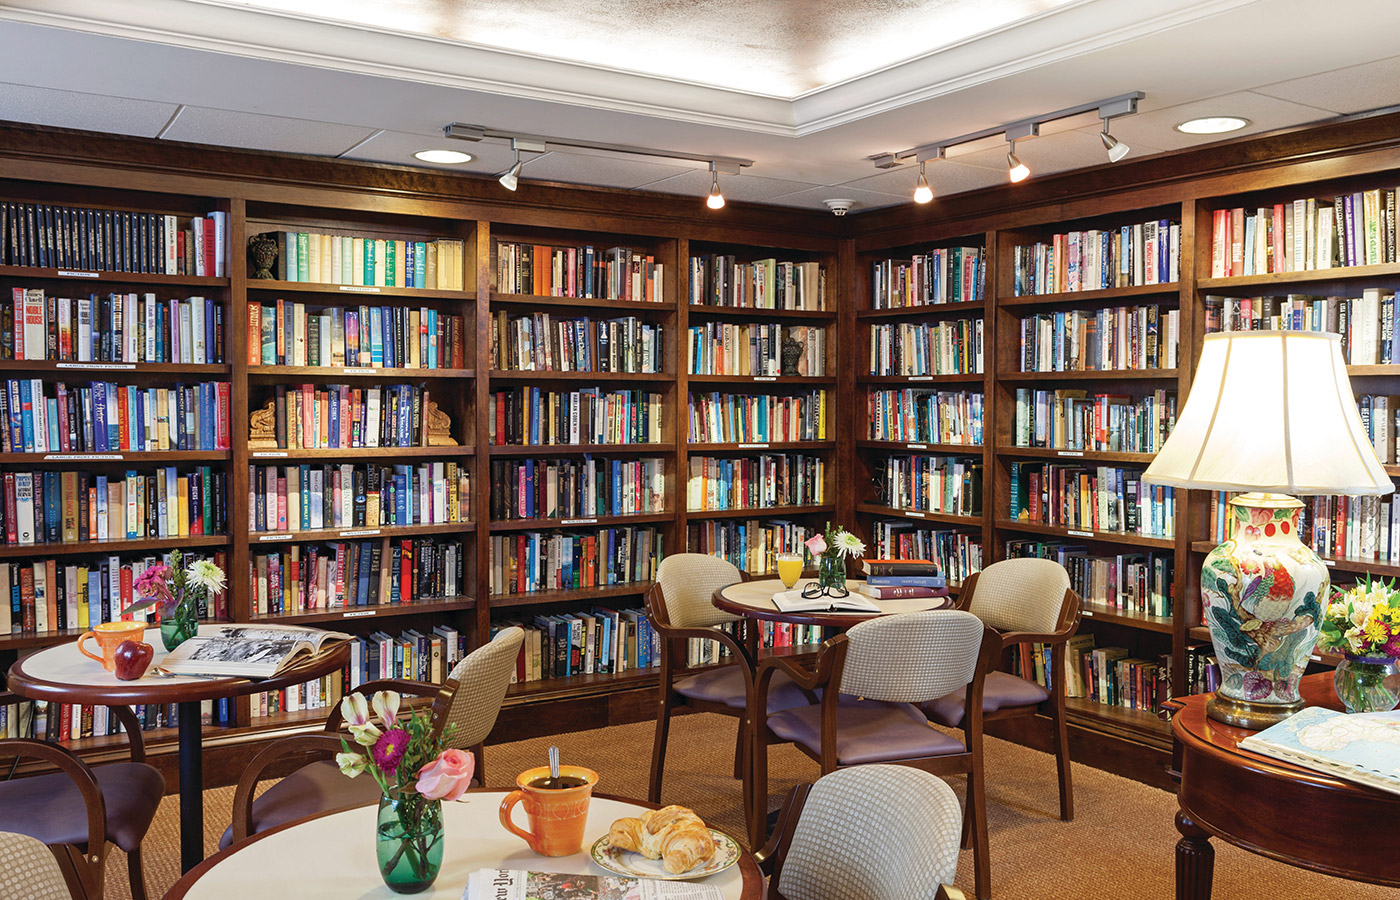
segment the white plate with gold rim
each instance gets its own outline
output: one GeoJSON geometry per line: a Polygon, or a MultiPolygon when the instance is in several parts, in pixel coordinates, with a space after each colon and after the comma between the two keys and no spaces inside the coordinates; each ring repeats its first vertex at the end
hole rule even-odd
{"type": "Polygon", "coordinates": [[[650,859],[637,852],[612,846],[607,835],[600,838],[591,846],[590,855],[593,861],[604,869],[620,875],[665,880],[685,880],[704,877],[724,871],[736,863],[742,854],[742,850],[734,839],[716,829],[709,829],[715,843],[715,852],[709,859],[687,871],[673,874],[667,871],[662,859],[650,859]]]}

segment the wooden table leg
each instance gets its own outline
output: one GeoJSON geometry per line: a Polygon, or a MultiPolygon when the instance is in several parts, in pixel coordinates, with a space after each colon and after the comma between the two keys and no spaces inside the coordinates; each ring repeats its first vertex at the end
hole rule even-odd
{"type": "Polygon", "coordinates": [[[181,872],[187,872],[204,860],[204,836],[202,766],[202,730],[200,701],[178,703],[178,742],[181,872]]]}
{"type": "Polygon", "coordinates": [[[1182,811],[1178,811],[1175,825],[1182,836],[1176,846],[1176,900],[1210,900],[1212,891],[1214,850],[1210,842],[1211,835],[1201,828],[1182,811]]]}

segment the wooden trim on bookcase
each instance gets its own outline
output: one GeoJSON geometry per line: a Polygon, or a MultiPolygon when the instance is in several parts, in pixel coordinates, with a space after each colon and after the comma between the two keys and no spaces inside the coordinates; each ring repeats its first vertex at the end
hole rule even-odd
{"type": "MultiPolygon", "coordinates": [[[[490,552],[491,542],[489,528],[483,527],[490,522],[491,462],[489,454],[489,428],[483,423],[490,403],[491,380],[483,375],[474,379],[473,388],[477,417],[472,429],[475,436],[475,470],[473,507],[475,520],[479,525],[475,536],[476,557],[476,581],[474,589],[479,600],[475,609],[473,646],[480,646],[489,640],[491,608],[489,600],[490,552]]],[[[469,248],[473,251],[468,275],[475,275],[476,301],[474,305],[474,368],[479,373],[488,373],[491,367],[491,340],[492,234],[490,221],[479,220],[474,222],[469,248]]]]}
{"type": "Polygon", "coordinates": [[[684,452],[689,434],[684,415],[688,390],[688,360],[684,351],[689,321],[688,275],[690,239],[684,234],[668,243],[666,264],[671,271],[665,287],[672,297],[666,308],[674,312],[670,319],[672,326],[663,368],[672,373],[668,398],[663,397],[663,440],[666,436],[665,427],[669,421],[670,440],[659,447],[669,466],[666,501],[671,507],[672,519],[663,536],[663,552],[668,555],[687,551],[688,520],[686,514],[687,504],[688,462],[684,452]]]}
{"type": "Polygon", "coordinates": [[[999,387],[996,377],[999,356],[998,331],[1005,312],[1000,308],[998,275],[1001,256],[997,242],[997,232],[988,229],[983,236],[984,273],[982,291],[983,309],[984,355],[982,460],[983,464],[982,513],[982,558],[985,565],[997,558],[993,529],[999,498],[996,488],[998,481],[997,460],[995,453],[997,442],[996,420],[997,408],[996,393],[999,387]]]}
{"type": "MultiPolygon", "coordinates": [[[[1181,226],[1179,288],[1179,329],[1177,403],[1179,412],[1188,396],[1204,330],[1204,310],[1197,297],[1196,285],[1199,274],[1199,260],[1210,260],[1210,212],[1195,200],[1188,199],[1182,203],[1180,215],[1181,226]]],[[[1199,572],[1192,573],[1190,546],[1193,536],[1191,524],[1193,516],[1192,492],[1178,488],[1176,499],[1174,570],[1176,594],[1172,599],[1172,695],[1181,696],[1189,692],[1186,676],[1186,636],[1191,625],[1190,612],[1194,605],[1189,598],[1198,596],[1199,572]]]]}
{"type": "MultiPolygon", "coordinates": [[[[856,439],[867,435],[869,426],[864,420],[867,404],[855,402],[860,387],[856,383],[857,366],[860,358],[856,314],[860,300],[857,288],[857,267],[854,242],[843,240],[836,261],[834,277],[828,276],[829,292],[835,295],[838,317],[832,337],[836,346],[836,363],[837,383],[835,389],[836,410],[828,412],[828,436],[836,441],[835,467],[828,477],[828,489],[835,482],[836,523],[842,527],[854,528],[856,506],[863,498],[857,496],[857,480],[854,476],[856,459],[856,439]],[[840,340],[838,335],[850,335],[848,340],[840,340]],[[834,284],[836,291],[829,291],[834,284]]],[[[865,535],[869,547],[873,545],[873,533],[865,535]]]]}
{"type": "MultiPolygon", "coordinates": [[[[224,499],[229,520],[228,577],[230,618],[235,621],[249,621],[252,614],[252,584],[248,576],[251,555],[248,541],[249,523],[246,511],[247,498],[250,488],[247,463],[249,434],[248,347],[251,340],[247,328],[246,203],[241,199],[230,199],[219,203],[229,214],[227,258],[226,266],[231,285],[226,292],[226,350],[231,368],[229,423],[231,455],[226,478],[229,495],[224,499]]],[[[234,725],[250,725],[250,697],[244,694],[234,701],[234,725]]]]}

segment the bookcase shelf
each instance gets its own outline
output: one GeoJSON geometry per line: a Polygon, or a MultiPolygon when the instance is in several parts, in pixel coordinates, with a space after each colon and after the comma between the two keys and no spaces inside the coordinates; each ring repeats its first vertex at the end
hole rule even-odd
{"type": "Polygon", "coordinates": [[[76,464],[112,466],[143,463],[164,464],[187,462],[221,462],[231,459],[231,450],[159,451],[140,451],[116,450],[108,452],[88,452],[16,453],[0,454],[0,467],[27,465],[62,465],[70,467],[76,464]]]}
{"type": "Polygon", "coordinates": [[[1271,290],[1297,285],[1301,286],[1386,280],[1392,281],[1400,275],[1400,263],[1385,263],[1376,265],[1352,266],[1289,272],[1276,272],[1254,275],[1213,278],[1201,278],[1197,280],[1197,290],[1204,292],[1231,293],[1236,291],[1271,290]]]}
{"type": "Polygon", "coordinates": [[[492,608],[505,608],[523,606],[570,603],[581,601],[600,601],[615,598],[641,596],[649,590],[651,582],[631,582],[604,587],[551,590],[524,593],[492,594],[488,597],[492,608]]]}
{"type": "Polygon", "coordinates": [[[1083,698],[1067,698],[1066,705],[1068,722],[1097,730],[1103,728],[1128,735],[1142,735],[1170,742],[1170,723],[1149,712],[1101,703],[1083,698]]]}
{"type": "Polygon", "coordinates": [[[837,320],[837,313],[832,310],[772,309],[765,308],[721,306],[706,304],[688,304],[686,308],[691,318],[729,318],[764,321],[771,320],[795,320],[803,322],[824,323],[829,324],[837,320]]]}
{"type": "Polygon", "coordinates": [[[475,608],[476,601],[468,596],[459,598],[426,600],[407,603],[350,606],[322,609],[313,609],[298,613],[280,614],[255,614],[249,617],[251,622],[305,625],[319,623],[328,623],[365,618],[381,619],[395,617],[459,612],[475,608]]]}
{"type": "Polygon", "coordinates": [[[0,377],[9,372],[26,372],[41,376],[53,375],[77,378],[88,376],[105,379],[110,376],[123,379],[148,375],[187,375],[192,378],[211,379],[228,376],[232,367],[227,364],[202,364],[97,362],[16,360],[0,360],[0,377]]]}
{"type": "Polygon", "coordinates": [[[371,538],[396,538],[415,537],[439,534],[455,534],[475,531],[475,523],[468,522],[410,525],[382,525],[325,529],[260,532],[254,531],[249,533],[248,540],[250,544],[257,546],[282,543],[297,543],[323,541],[360,540],[371,538]]]}
{"type": "Polygon", "coordinates": [[[1170,550],[1174,549],[1175,543],[1173,538],[1153,537],[1114,531],[1069,529],[1061,526],[1044,525],[1035,523],[998,519],[995,526],[1005,531],[1053,536],[1069,543],[1084,540],[1089,540],[1147,548],[1170,550]]]}
{"type": "Polygon", "coordinates": [[[211,288],[227,288],[231,281],[226,277],[208,277],[101,271],[72,270],[5,265],[0,267],[0,277],[39,280],[57,280],[79,284],[94,283],[155,287],[168,286],[181,286],[211,288]]]}
{"type": "MultiPolygon", "coordinates": [[[[1382,562],[1378,560],[1355,557],[1320,557],[1326,566],[1333,571],[1359,575],[1368,573],[1381,578],[1400,578],[1400,564],[1382,562]]],[[[1205,554],[1216,548],[1217,542],[1209,540],[1201,540],[1191,542],[1190,548],[1194,553],[1205,554]]]]}
{"type": "Polygon", "coordinates": [[[998,457],[1011,458],[1081,460],[1089,462],[1115,463],[1146,466],[1152,462],[1156,453],[1127,452],[1123,451],[1077,450],[1012,446],[1004,446],[995,451],[998,457]]]}
{"type": "Polygon", "coordinates": [[[875,321],[896,320],[914,317],[922,317],[985,312],[985,303],[980,300],[974,300],[874,309],[859,309],[856,314],[857,321],[875,321]]]}
{"type": "Polygon", "coordinates": [[[538,531],[558,529],[621,526],[667,522],[674,518],[674,512],[660,512],[658,513],[642,513],[611,516],[590,516],[493,520],[490,525],[491,532],[538,531]]]}
{"type": "Polygon", "coordinates": [[[92,540],[74,543],[52,543],[21,545],[0,545],[0,559],[42,558],[90,554],[116,554],[190,547],[221,547],[229,545],[228,535],[188,535],[181,537],[109,540],[92,540]]]}
{"type": "Polygon", "coordinates": [[[981,457],[985,448],[979,444],[958,444],[930,442],[881,441],[866,439],[856,441],[857,448],[893,453],[911,452],[981,457]]]}
{"type": "Polygon", "coordinates": [[[888,517],[909,519],[970,528],[982,528],[982,518],[980,514],[970,516],[931,511],[902,509],[871,503],[858,503],[855,509],[859,512],[888,517]]]}
{"type": "Polygon", "coordinates": [[[883,376],[861,375],[856,378],[857,384],[870,385],[905,385],[909,386],[926,385],[959,384],[982,384],[986,376],[982,373],[953,373],[949,374],[902,376],[883,376]]]}
{"type": "Polygon", "coordinates": [[[659,302],[615,299],[528,295],[492,292],[490,296],[491,307],[525,306],[532,309],[546,307],[562,309],[575,309],[585,313],[589,310],[611,310],[660,314],[675,314],[676,304],[670,301],[659,302]]]}
{"type": "Polygon", "coordinates": [[[668,384],[674,382],[674,376],[661,373],[647,373],[555,371],[525,371],[492,369],[489,376],[493,382],[541,382],[564,383],[587,383],[616,382],[668,384]]]}
{"type": "Polygon", "coordinates": [[[247,290],[253,292],[287,294],[326,294],[335,295],[341,299],[324,301],[329,305],[350,304],[352,296],[366,298],[355,303],[357,305],[376,298],[394,300],[435,299],[459,301],[475,299],[475,291],[464,291],[393,286],[367,286],[312,282],[299,282],[249,278],[246,283],[247,290]]]}
{"type": "Polygon", "coordinates": [[[1174,624],[1170,617],[1161,617],[1135,611],[1116,608],[1103,603],[1084,601],[1081,610],[1083,616],[1092,618],[1097,621],[1114,623],[1137,629],[1169,635],[1173,633],[1174,624]]]}
{"type": "Polygon", "coordinates": [[[770,376],[740,375],[717,375],[691,374],[686,377],[691,384],[761,385],[767,383],[822,386],[835,384],[837,379],[833,376],[811,376],[789,375],[770,376]]]}
{"type": "Polygon", "coordinates": [[[1009,372],[999,375],[997,380],[1004,383],[1065,381],[1080,382],[1111,381],[1177,381],[1179,376],[1177,368],[1170,369],[1132,369],[1067,371],[1061,372],[1009,372]]]}
{"type": "Polygon", "coordinates": [[[818,452],[834,450],[837,442],[831,440],[819,441],[784,441],[716,443],[718,442],[691,443],[687,445],[690,455],[717,453],[724,454],[733,453],[746,453],[756,451],[799,451],[818,452]]]}
{"type": "Polygon", "coordinates": [[[311,378],[334,381],[371,379],[377,381],[412,381],[430,379],[453,379],[462,380],[474,378],[474,369],[359,367],[284,366],[248,366],[247,372],[249,377],[272,378],[311,378]]]}
{"type": "Polygon", "coordinates": [[[760,518],[767,519],[816,514],[827,514],[835,512],[835,504],[822,504],[820,505],[798,505],[712,510],[690,510],[686,512],[687,518],[697,520],[735,518],[760,518]]]}
{"type": "Polygon", "coordinates": [[[444,446],[324,448],[257,449],[248,451],[251,460],[275,460],[280,459],[325,460],[335,461],[357,459],[396,458],[406,459],[439,457],[444,458],[471,457],[475,452],[475,446],[448,445],[444,446]]]}
{"type": "Polygon", "coordinates": [[[665,455],[673,451],[674,445],[670,442],[635,442],[633,443],[505,445],[491,445],[488,449],[489,455],[495,457],[580,455],[595,454],[642,454],[665,455]]]}
{"type": "Polygon", "coordinates": [[[1043,306],[1058,306],[1067,303],[1089,305],[1129,298],[1151,297],[1159,295],[1173,297],[1179,293],[1180,285],[1175,282],[1159,284],[1142,285],[1096,290],[1062,292],[1049,294],[1036,294],[1017,296],[1009,295],[999,300],[999,306],[1021,308],[1043,306]]]}

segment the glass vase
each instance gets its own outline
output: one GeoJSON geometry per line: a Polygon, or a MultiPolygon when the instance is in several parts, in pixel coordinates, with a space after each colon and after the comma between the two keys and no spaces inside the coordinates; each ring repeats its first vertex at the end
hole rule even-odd
{"type": "Polygon", "coordinates": [[[817,576],[819,587],[826,593],[843,593],[846,589],[846,575],[845,558],[833,548],[821,556],[817,576]]]}
{"type": "Polygon", "coordinates": [[[438,876],[443,856],[443,832],[440,800],[427,800],[417,793],[405,793],[398,796],[383,795],[380,801],[377,820],[376,847],[378,865],[385,884],[396,893],[418,893],[430,887],[438,876]]]}
{"type": "Polygon", "coordinates": [[[187,599],[177,604],[172,612],[160,617],[160,629],[162,642],[166,651],[171,651],[198,632],[198,615],[196,603],[192,600],[187,599]]]}
{"type": "Polygon", "coordinates": [[[1346,654],[1334,670],[1334,685],[1337,694],[1349,713],[1389,711],[1395,708],[1400,701],[1400,660],[1390,657],[1365,657],[1346,654]]]}

